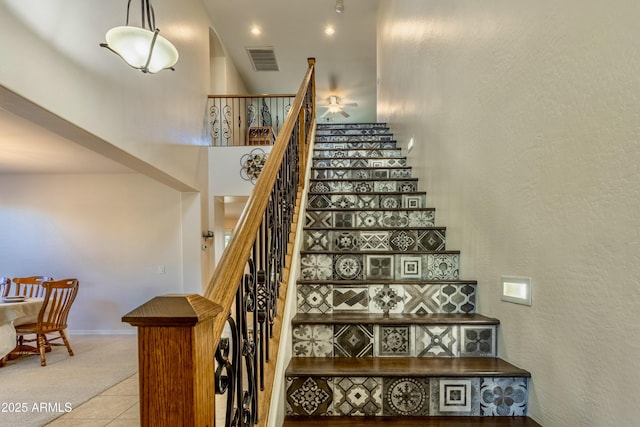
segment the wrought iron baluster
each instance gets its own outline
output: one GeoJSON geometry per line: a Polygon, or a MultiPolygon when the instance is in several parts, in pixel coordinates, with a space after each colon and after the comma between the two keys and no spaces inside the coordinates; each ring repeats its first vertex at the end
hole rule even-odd
{"type": "Polygon", "coordinates": [[[233,130],[232,123],[233,119],[232,112],[232,108],[227,104],[228,100],[226,99],[225,105],[222,107],[223,121],[223,135],[225,139],[225,145],[229,146],[229,140],[233,135],[233,130]]]}

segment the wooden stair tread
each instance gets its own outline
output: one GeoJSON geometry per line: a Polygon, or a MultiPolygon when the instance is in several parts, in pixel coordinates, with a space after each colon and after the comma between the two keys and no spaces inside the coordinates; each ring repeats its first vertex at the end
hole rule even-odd
{"type": "Polygon", "coordinates": [[[442,325],[454,324],[477,325],[497,325],[501,322],[497,319],[478,314],[450,313],[434,313],[426,314],[404,313],[380,314],[374,313],[297,313],[292,320],[292,324],[369,324],[392,325],[419,324],[442,325]]]}
{"type": "Polygon", "coordinates": [[[320,427],[324,426],[341,427],[364,427],[382,425],[390,427],[502,427],[540,427],[542,426],[529,417],[510,417],[450,416],[415,417],[371,416],[327,416],[319,417],[287,416],[282,427],[320,427]]]}
{"type": "Polygon", "coordinates": [[[286,376],[328,376],[351,377],[373,376],[380,377],[521,377],[531,377],[530,373],[499,358],[489,357],[350,357],[293,357],[286,371],[286,376]]]}

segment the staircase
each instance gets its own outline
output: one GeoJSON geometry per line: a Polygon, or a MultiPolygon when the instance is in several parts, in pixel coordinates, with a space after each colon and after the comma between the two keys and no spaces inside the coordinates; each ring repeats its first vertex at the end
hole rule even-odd
{"type": "Polygon", "coordinates": [[[418,183],[385,123],[370,124],[318,125],[301,255],[301,274],[297,286],[297,314],[293,320],[293,357],[286,371],[286,426],[351,426],[383,424],[393,426],[538,426],[526,416],[530,373],[497,357],[497,332],[499,320],[476,313],[476,281],[459,279],[460,252],[446,249],[446,228],[435,225],[435,210],[426,206],[426,194],[419,191],[418,183]]]}

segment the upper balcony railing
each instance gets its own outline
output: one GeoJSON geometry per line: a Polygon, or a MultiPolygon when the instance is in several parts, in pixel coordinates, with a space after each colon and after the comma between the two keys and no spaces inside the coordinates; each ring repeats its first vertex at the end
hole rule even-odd
{"type": "MultiPolygon", "coordinates": [[[[232,236],[202,297],[198,295],[166,295],[155,298],[123,317],[123,321],[138,327],[141,426],[214,426],[216,419],[224,418],[225,426],[265,426],[267,420],[275,366],[274,358],[277,354],[281,328],[280,313],[284,306],[281,284],[288,284],[295,228],[302,197],[308,153],[315,127],[315,59],[309,59],[307,72],[280,125],[276,117],[277,137],[232,236]],[[215,414],[215,394],[226,396],[226,414],[215,414]]],[[[244,123],[265,124],[262,118],[244,123]]],[[[227,120],[231,128],[243,128],[227,120]]],[[[245,145],[238,143],[229,143],[225,145],[245,145]]],[[[245,131],[242,141],[249,135],[245,131]]]]}
{"type": "Polygon", "coordinates": [[[211,146],[272,145],[284,124],[286,118],[291,110],[295,95],[210,95],[208,100],[209,128],[211,146]]]}

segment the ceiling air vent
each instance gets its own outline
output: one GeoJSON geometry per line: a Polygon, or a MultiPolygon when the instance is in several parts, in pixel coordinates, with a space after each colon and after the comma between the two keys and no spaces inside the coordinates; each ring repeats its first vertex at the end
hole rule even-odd
{"type": "Polygon", "coordinates": [[[272,47],[261,47],[259,48],[246,48],[252,64],[255,71],[279,71],[278,65],[276,60],[275,53],[272,47]]]}

